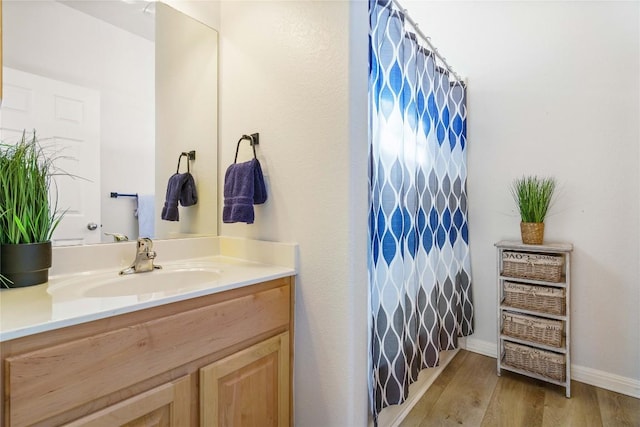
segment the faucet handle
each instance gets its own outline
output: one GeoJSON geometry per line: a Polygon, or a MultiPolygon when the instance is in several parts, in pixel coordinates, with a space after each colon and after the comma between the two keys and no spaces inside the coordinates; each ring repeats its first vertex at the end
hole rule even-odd
{"type": "Polygon", "coordinates": [[[116,233],[104,232],[104,235],[111,236],[113,237],[114,242],[118,242],[127,241],[129,240],[127,236],[121,233],[116,233]]]}
{"type": "Polygon", "coordinates": [[[149,238],[138,238],[137,240],[137,244],[138,252],[148,252],[152,251],[153,245],[153,241],[149,238]]]}
{"type": "Polygon", "coordinates": [[[153,241],[149,238],[138,238],[138,254],[141,255],[148,260],[151,260],[154,269],[159,269],[163,267],[157,266],[153,265],[153,261],[156,257],[156,253],[153,249],[153,241]]]}

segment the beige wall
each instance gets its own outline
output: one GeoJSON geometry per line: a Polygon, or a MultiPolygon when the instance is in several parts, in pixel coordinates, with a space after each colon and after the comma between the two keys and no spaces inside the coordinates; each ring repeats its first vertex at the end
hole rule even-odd
{"type": "MultiPolygon", "coordinates": [[[[364,426],[367,420],[366,268],[367,162],[366,121],[367,55],[367,2],[325,1],[229,1],[221,3],[221,80],[220,97],[221,137],[220,142],[221,176],[233,159],[238,138],[243,134],[260,132],[259,158],[266,176],[269,201],[255,209],[255,224],[221,224],[221,235],[244,236],[268,240],[298,242],[300,252],[300,271],[297,281],[295,340],[295,426],[364,426]],[[359,14],[358,25],[351,25],[351,7],[359,14]],[[357,32],[356,46],[351,46],[350,30],[357,32]],[[351,82],[352,72],[358,76],[351,82]]],[[[248,160],[251,155],[248,144],[244,143],[238,161],[248,160]]]]}
{"type": "Polygon", "coordinates": [[[162,1],[175,9],[196,19],[214,29],[219,30],[220,26],[220,0],[164,0],[162,1]]]}

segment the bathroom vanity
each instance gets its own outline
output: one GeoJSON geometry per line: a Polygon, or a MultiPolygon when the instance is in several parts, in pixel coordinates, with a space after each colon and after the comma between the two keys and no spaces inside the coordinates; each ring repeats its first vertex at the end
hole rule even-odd
{"type": "MultiPolygon", "coordinates": [[[[180,292],[148,292],[126,304],[121,296],[122,306],[90,310],[59,320],[54,319],[23,327],[3,326],[1,347],[3,387],[2,425],[9,427],[38,425],[47,426],[191,426],[258,425],[287,426],[291,424],[291,399],[293,336],[294,269],[217,256],[206,259],[219,269],[219,278],[213,282],[180,292]]],[[[85,284],[64,279],[23,290],[32,298],[47,295],[54,301],[60,297],[67,303],[76,298],[87,303],[96,296],[85,289],[96,289],[92,275],[87,275],[85,284]]],[[[0,293],[2,309],[18,303],[16,289],[0,293]]],[[[139,274],[149,277],[157,272],[139,274]]]]}

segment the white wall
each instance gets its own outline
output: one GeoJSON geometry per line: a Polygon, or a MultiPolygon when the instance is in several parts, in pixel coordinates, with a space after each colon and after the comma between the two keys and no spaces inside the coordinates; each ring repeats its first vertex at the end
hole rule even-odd
{"type": "MultiPolygon", "coordinates": [[[[154,190],[153,156],[149,155],[154,151],[154,43],[59,3],[51,1],[4,1],[3,3],[4,17],[4,65],[32,73],[100,91],[101,95],[101,195],[103,231],[124,233],[130,236],[137,236],[137,222],[134,216],[135,203],[133,199],[109,199],[109,192],[152,194],[154,190]]],[[[112,241],[110,237],[103,237],[103,241],[112,241]]]]}
{"type": "Polygon", "coordinates": [[[578,379],[595,382],[606,379],[629,392],[640,393],[639,272],[640,92],[640,2],[435,2],[403,1],[404,6],[459,72],[468,77],[469,215],[477,331],[468,344],[495,352],[496,332],[496,282],[494,241],[519,238],[519,221],[508,188],[514,178],[529,173],[556,176],[560,185],[559,196],[546,221],[545,241],[571,241],[574,245],[572,308],[574,373],[578,379]]]}
{"type": "MultiPolygon", "coordinates": [[[[294,384],[295,426],[364,426],[367,420],[366,357],[366,298],[367,151],[366,132],[367,33],[367,2],[325,1],[226,1],[221,3],[220,177],[233,160],[237,141],[242,134],[260,132],[258,156],[266,176],[269,201],[255,209],[255,224],[221,224],[220,234],[299,243],[301,263],[296,285],[295,364],[294,384]],[[357,25],[351,25],[350,13],[358,14],[357,25]],[[358,37],[350,39],[350,30],[358,37]]],[[[248,160],[251,156],[248,143],[244,142],[238,161],[248,160]]]]}

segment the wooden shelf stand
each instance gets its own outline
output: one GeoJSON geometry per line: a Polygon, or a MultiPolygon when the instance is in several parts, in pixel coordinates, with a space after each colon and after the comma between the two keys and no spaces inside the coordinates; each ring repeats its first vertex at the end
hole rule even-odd
{"type": "Polygon", "coordinates": [[[527,245],[517,241],[500,241],[495,244],[497,251],[497,314],[498,318],[497,327],[497,374],[501,375],[502,370],[513,372],[541,380],[564,387],[567,399],[571,396],[571,313],[570,309],[571,273],[571,255],[574,245],[567,243],[557,243],[541,245],[527,245]],[[504,301],[504,287],[506,281],[529,285],[565,289],[565,315],[552,314],[530,308],[526,309],[510,306],[504,301]],[[562,278],[561,282],[556,282],[505,275],[503,265],[503,255],[504,251],[528,254],[539,254],[559,256],[563,257],[562,278]],[[562,343],[560,347],[556,347],[520,337],[510,336],[503,331],[503,317],[504,313],[510,313],[534,316],[539,319],[555,320],[563,322],[563,332],[562,343]],[[526,346],[530,349],[551,352],[564,358],[566,372],[564,381],[549,377],[542,372],[536,372],[509,365],[505,361],[505,342],[526,346]]]}

